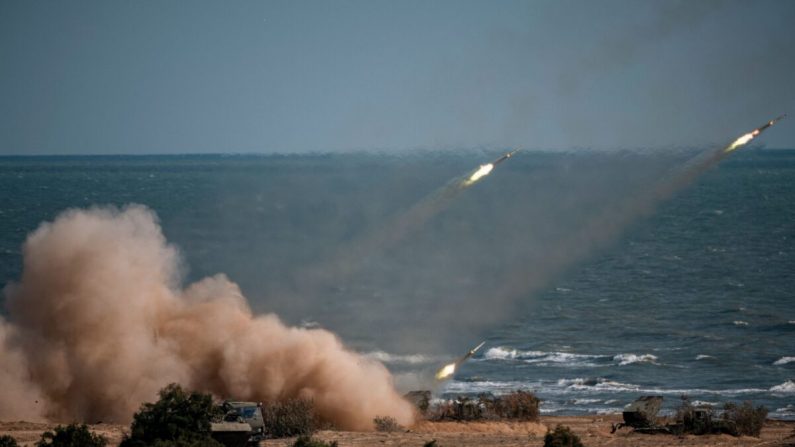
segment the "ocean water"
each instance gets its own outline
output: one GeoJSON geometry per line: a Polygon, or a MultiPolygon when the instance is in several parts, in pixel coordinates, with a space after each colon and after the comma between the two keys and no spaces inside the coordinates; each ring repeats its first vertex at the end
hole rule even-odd
{"type": "Polygon", "coordinates": [[[795,418],[795,150],[742,150],[664,201],[648,201],[649,207],[616,227],[593,224],[605,216],[626,211],[621,205],[631,198],[644,197],[694,154],[684,151],[556,152],[523,152],[502,164],[479,183],[450,197],[436,200],[428,213],[411,213],[417,203],[425,203],[453,180],[500,154],[493,152],[424,152],[398,156],[373,153],[277,156],[0,157],[0,284],[19,279],[22,267],[21,246],[27,234],[68,208],[142,203],[158,213],[166,238],[181,250],[185,266],[184,283],[221,271],[240,284],[255,312],[276,312],[290,324],[333,329],[348,345],[389,366],[401,388],[433,387],[438,396],[531,389],[543,399],[542,411],[551,415],[616,412],[640,395],[663,394],[669,412],[683,395],[702,403],[752,400],[767,407],[775,418],[795,418]],[[434,385],[429,379],[435,370],[483,340],[487,344],[447,382],[434,385]]]}

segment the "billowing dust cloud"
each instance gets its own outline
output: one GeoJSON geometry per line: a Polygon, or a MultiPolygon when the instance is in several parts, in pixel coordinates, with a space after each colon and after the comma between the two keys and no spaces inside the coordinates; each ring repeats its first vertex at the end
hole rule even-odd
{"type": "Polygon", "coordinates": [[[4,290],[11,322],[0,321],[0,386],[4,390],[0,402],[0,418],[127,422],[143,402],[155,400],[158,389],[172,382],[225,397],[266,402],[298,397],[313,399],[320,416],[344,429],[370,430],[374,416],[393,416],[400,424],[412,423],[412,407],[395,392],[389,372],[382,365],[345,349],[338,338],[330,332],[287,327],[273,314],[253,316],[238,286],[220,274],[180,288],[180,258],[175,248],[167,244],[153,212],[142,206],[130,206],[122,210],[99,208],[67,211],[51,223],[45,223],[26,239],[22,279],[4,290]]]}

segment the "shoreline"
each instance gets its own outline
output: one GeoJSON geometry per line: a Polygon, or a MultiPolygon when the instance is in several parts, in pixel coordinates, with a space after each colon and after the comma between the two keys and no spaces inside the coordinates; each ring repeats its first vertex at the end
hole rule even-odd
{"type": "MultiPolygon", "coordinates": [[[[622,420],[621,415],[612,414],[604,415],[595,414],[576,416],[541,416],[539,422],[501,421],[469,422],[439,422],[421,421],[405,431],[387,432],[354,432],[327,430],[317,432],[314,437],[327,441],[337,441],[340,447],[361,447],[377,445],[394,446],[421,446],[434,439],[439,447],[501,446],[506,447],[535,446],[542,447],[546,431],[558,425],[565,425],[578,435],[586,447],[660,447],[673,445],[690,447],[759,446],[780,446],[795,445],[795,421],[767,420],[759,438],[745,436],[733,437],[728,435],[680,436],[657,434],[652,435],[635,433],[626,427],[613,434],[609,433],[613,424],[622,420]]],[[[34,446],[44,431],[53,429],[57,423],[39,423],[20,421],[0,421],[0,435],[12,435],[22,447],[34,446]]],[[[108,438],[110,446],[118,445],[125,431],[130,430],[128,425],[99,423],[88,425],[91,430],[108,438]]],[[[294,438],[264,440],[259,446],[268,447],[283,447],[292,445],[294,438]]]]}

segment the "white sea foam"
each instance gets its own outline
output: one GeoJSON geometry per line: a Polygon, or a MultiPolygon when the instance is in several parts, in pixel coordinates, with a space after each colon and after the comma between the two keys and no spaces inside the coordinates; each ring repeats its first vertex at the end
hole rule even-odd
{"type": "Polygon", "coordinates": [[[515,359],[518,355],[518,351],[514,349],[508,349],[501,347],[495,347],[488,349],[484,355],[484,358],[492,360],[499,359],[515,359]]]}
{"type": "Polygon", "coordinates": [[[621,408],[614,407],[612,408],[601,408],[593,409],[596,411],[592,411],[599,415],[605,415],[618,414],[622,413],[623,409],[621,408]]]}
{"type": "Polygon", "coordinates": [[[440,360],[439,358],[420,354],[407,354],[405,355],[393,354],[382,351],[373,351],[364,354],[365,357],[385,363],[398,363],[415,365],[416,364],[423,364],[436,362],[440,360]]]}
{"type": "Polygon", "coordinates": [[[715,357],[710,355],[702,354],[698,354],[695,359],[697,360],[714,359],[715,357]]]}
{"type": "Polygon", "coordinates": [[[618,354],[613,357],[613,360],[619,363],[619,365],[627,365],[637,363],[647,363],[656,364],[658,357],[651,354],[647,354],[639,355],[628,353],[630,354],[618,354]]]}
{"type": "Polygon", "coordinates": [[[733,321],[733,324],[737,326],[748,326],[749,324],[748,322],[740,320],[737,320],[733,321]]]}
{"type": "Polygon", "coordinates": [[[778,408],[770,414],[775,418],[785,418],[789,419],[795,416],[795,405],[789,403],[786,407],[778,408]]]}
{"type": "Polygon", "coordinates": [[[792,380],[788,380],[780,385],[772,386],[769,391],[777,393],[795,393],[795,382],[792,380]]]}
{"type": "Polygon", "coordinates": [[[445,384],[442,390],[443,393],[458,394],[491,393],[498,395],[508,393],[517,390],[525,390],[540,387],[541,382],[532,383],[517,381],[473,381],[469,382],[459,381],[450,381],[445,384]]]}
{"type": "Polygon", "coordinates": [[[782,365],[790,363],[795,362],[795,357],[787,356],[786,356],[779,359],[772,364],[775,365],[782,365]]]}
{"type": "MultiPolygon", "coordinates": [[[[572,379],[558,379],[557,386],[563,388],[563,392],[569,392],[573,391],[584,392],[639,392],[652,394],[677,395],[698,395],[702,394],[728,396],[733,396],[746,394],[763,393],[774,390],[755,388],[712,390],[710,389],[670,389],[654,387],[644,387],[640,385],[619,382],[601,378],[576,378],[572,379]]],[[[546,388],[545,391],[551,391],[546,388]]]]}
{"type": "Polygon", "coordinates": [[[492,347],[484,354],[484,358],[488,360],[517,360],[526,363],[536,364],[544,366],[599,366],[592,361],[598,359],[607,359],[610,357],[601,355],[580,354],[564,352],[524,351],[502,347],[492,347]]]}
{"type": "Polygon", "coordinates": [[[589,378],[577,378],[573,379],[559,379],[557,383],[559,386],[564,387],[569,390],[588,391],[637,391],[640,387],[637,385],[618,382],[600,378],[595,379],[589,378]]]}
{"type": "Polygon", "coordinates": [[[706,406],[715,407],[719,405],[719,403],[717,402],[705,401],[699,400],[695,400],[691,402],[692,405],[698,407],[706,406]]]}
{"type": "Polygon", "coordinates": [[[581,399],[574,399],[573,398],[572,403],[576,405],[584,405],[598,403],[602,401],[601,399],[600,399],[579,398],[581,399]]]}

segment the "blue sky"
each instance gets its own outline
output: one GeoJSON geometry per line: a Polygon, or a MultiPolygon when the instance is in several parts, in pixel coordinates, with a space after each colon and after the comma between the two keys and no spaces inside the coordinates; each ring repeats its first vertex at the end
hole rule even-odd
{"type": "MultiPolygon", "coordinates": [[[[0,2],[0,154],[102,154],[243,152],[293,152],[523,147],[538,149],[672,147],[723,144],[780,113],[795,113],[795,2],[787,0],[731,1],[443,1],[267,1],[245,2],[197,1],[7,1],[0,2]]],[[[770,147],[795,148],[795,115],[756,140],[770,147]]]]}

